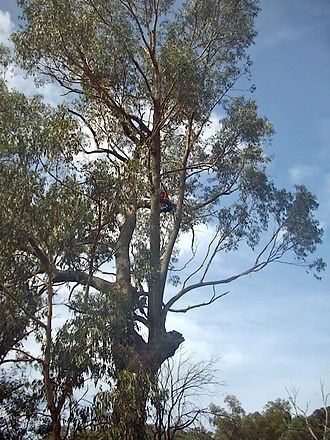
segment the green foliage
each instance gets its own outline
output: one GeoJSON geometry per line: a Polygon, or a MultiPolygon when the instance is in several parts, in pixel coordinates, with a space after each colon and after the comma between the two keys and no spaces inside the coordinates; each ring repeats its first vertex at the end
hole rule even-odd
{"type": "Polygon", "coordinates": [[[94,426],[99,435],[105,438],[120,440],[124,438],[130,440],[140,436],[145,436],[146,423],[145,404],[150,386],[150,377],[146,374],[138,374],[127,371],[121,371],[117,377],[117,386],[109,391],[99,392],[94,399],[94,408],[93,412],[94,426]]]}
{"type": "Polygon", "coordinates": [[[213,438],[211,432],[202,427],[203,428],[196,428],[188,429],[188,430],[177,433],[175,435],[174,439],[177,440],[208,440],[213,438]]]}
{"type": "Polygon", "coordinates": [[[235,396],[229,395],[224,399],[227,405],[227,409],[211,406],[212,417],[211,422],[216,429],[213,438],[217,440],[227,439],[252,440],[256,439],[271,440],[279,439],[292,440],[325,439],[329,438],[329,429],[325,409],[321,408],[316,410],[310,415],[305,417],[302,413],[293,414],[293,409],[289,401],[281,399],[277,399],[266,404],[262,412],[246,413],[235,396]]]}
{"type": "MultiPolygon", "coordinates": [[[[153,130],[146,114],[154,107],[156,88],[162,97],[161,110],[163,119],[161,123],[162,137],[161,174],[166,177],[166,189],[175,197],[182,177],[178,171],[186,148],[185,136],[180,135],[193,120],[194,140],[186,166],[193,171],[184,184],[185,197],[179,234],[205,222],[214,223],[214,216],[218,219],[221,250],[236,250],[242,240],[255,249],[268,228],[275,228],[283,240],[279,251],[269,256],[272,261],[280,258],[288,250],[292,250],[304,265],[307,254],[314,251],[321,238],[322,231],[313,216],[316,201],[313,196],[302,187],[298,187],[295,195],[276,189],[266,175],[265,165],[270,161],[263,153],[263,143],[269,139],[273,131],[268,119],[258,116],[256,102],[242,98],[226,99],[225,94],[239,76],[248,72],[250,62],[244,51],[252,43],[255,33],[253,22],[259,9],[256,1],[226,2],[187,1],[178,9],[172,9],[172,2],[160,2],[155,12],[152,2],[96,2],[21,0],[25,21],[21,29],[14,37],[18,58],[24,67],[33,73],[42,64],[43,80],[56,80],[79,99],[76,105],[99,145],[107,143],[104,151],[115,157],[111,164],[112,172],[116,169],[113,191],[121,206],[130,204],[125,195],[130,194],[130,201],[140,208],[134,236],[132,265],[136,279],[140,283],[152,280],[149,247],[149,232],[145,226],[149,219],[148,213],[141,208],[150,197],[148,177],[148,130],[153,130]],[[200,136],[216,104],[222,105],[225,116],[216,135],[205,140],[200,136]],[[124,164],[117,160],[118,154],[125,159],[124,164]]],[[[312,270],[321,271],[323,262],[305,263],[312,270]]],[[[165,230],[169,233],[174,223],[162,221],[165,230]]],[[[168,243],[164,240],[164,253],[168,243]]],[[[175,285],[180,282],[175,276],[175,285]]]]}
{"type": "MultiPolygon", "coordinates": [[[[40,60],[46,64],[49,73],[60,74],[61,81],[76,90],[75,83],[80,83],[86,96],[90,98],[96,85],[91,83],[82,68],[82,63],[87,61],[89,70],[97,75],[99,85],[113,91],[116,100],[116,93],[123,93],[125,106],[136,106],[150,100],[150,85],[153,81],[154,62],[142,44],[149,40],[155,13],[152,2],[128,2],[100,0],[96,3],[91,2],[63,1],[27,1],[23,0],[18,3],[23,7],[27,25],[22,33],[16,35],[15,39],[17,52],[23,61],[23,66],[28,69],[33,69],[40,60]],[[71,45],[65,44],[69,35],[71,45]],[[139,74],[143,70],[143,76],[139,74]]],[[[173,2],[158,2],[158,12],[162,18],[159,22],[159,37],[155,42],[154,50],[162,77],[164,91],[172,90],[168,97],[168,103],[178,103],[182,105],[181,116],[187,116],[189,109],[195,108],[202,116],[224,92],[241,72],[235,62],[245,57],[244,51],[251,43],[255,35],[253,24],[258,8],[255,1],[246,1],[238,4],[234,1],[209,3],[205,1],[194,2],[186,1],[181,10],[175,12],[171,7],[173,2]],[[211,62],[206,62],[203,52],[211,44],[211,62]],[[173,14],[171,21],[165,18],[173,14]]]]}
{"type": "Polygon", "coordinates": [[[9,65],[12,60],[10,49],[1,43],[0,44],[0,71],[3,72],[1,71],[5,72],[9,65]]]}
{"type": "Polygon", "coordinates": [[[218,408],[214,406],[211,406],[211,413],[213,414],[212,423],[216,428],[216,438],[219,440],[227,438],[237,438],[244,439],[243,435],[244,429],[243,421],[245,418],[246,414],[240,403],[237,398],[233,395],[227,395],[225,399],[225,403],[227,404],[228,410],[222,408],[218,408]]]}
{"type": "Polygon", "coordinates": [[[22,372],[12,369],[10,373],[3,371],[0,372],[0,435],[1,439],[5,440],[29,438],[42,439],[48,431],[49,427],[48,418],[42,414],[43,408],[41,402],[42,391],[41,384],[35,380],[31,382],[22,372]],[[38,417],[35,416],[38,411],[38,417]]]}
{"type": "MultiPolygon", "coordinates": [[[[18,0],[23,12],[21,26],[14,36],[16,61],[40,83],[55,81],[68,97],[65,104],[54,107],[45,105],[39,95],[30,98],[8,89],[4,81],[0,81],[0,207],[0,311],[7,319],[0,324],[1,362],[13,350],[19,360],[40,365],[44,377],[45,397],[52,419],[53,435],[59,439],[62,413],[70,411],[74,388],[82,388],[87,375],[97,381],[101,378],[118,383],[112,393],[111,410],[121,436],[130,428],[132,439],[142,439],[145,426],[145,405],[152,376],[165,359],[173,355],[183,339],[179,332],[166,332],[166,317],[173,304],[193,289],[230,281],[220,279],[209,281],[209,273],[220,253],[236,251],[242,243],[258,253],[250,266],[232,279],[257,271],[289,254],[294,262],[318,273],[325,267],[322,260],[308,261],[321,240],[322,230],[314,215],[318,202],[304,186],[297,187],[293,193],[276,188],[265,172],[269,159],[262,150],[274,131],[268,120],[258,115],[257,105],[253,100],[230,95],[230,89],[242,75],[249,75],[250,61],[245,52],[255,37],[254,20],[259,9],[257,0],[228,1],[188,0],[179,4],[171,0],[150,1],[130,0],[18,0]],[[185,273],[188,263],[181,261],[181,236],[191,234],[192,257],[196,254],[195,241],[196,227],[206,223],[214,233],[200,267],[183,281],[179,272],[185,273]],[[167,189],[176,209],[169,215],[159,214],[159,193],[167,189]],[[39,344],[41,359],[21,349],[28,334],[39,344]],[[222,116],[215,133],[208,137],[208,125],[215,108],[222,116]],[[172,298],[166,300],[166,279],[171,280],[177,290],[172,298]],[[61,324],[55,324],[57,313],[67,312],[61,324]]],[[[0,46],[0,62],[2,66],[9,62],[9,53],[0,46]]],[[[235,413],[240,405],[232,399],[227,402],[235,413]]]]}

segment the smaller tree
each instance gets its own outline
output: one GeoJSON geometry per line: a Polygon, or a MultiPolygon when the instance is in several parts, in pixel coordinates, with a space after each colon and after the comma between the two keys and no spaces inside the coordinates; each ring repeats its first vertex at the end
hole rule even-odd
{"type": "Polygon", "coordinates": [[[210,408],[213,417],[211,420],[212,424],[215,426],[216,430],[215,438],[218,440],[230,440],[239,439],[243,438],[243,430],[244,432],[243,422],[246,416],[245,410],[242,408],[241,404],[238,400],[234,395],[227,395],[224,400],[227,406],[227,409],[211,405],[210,408]]]}
{"type": "Polygon", "coordinates": [[[262,438],[265,440],[282,439],[289,426],[291,421],[291,409],[289,401],[279,398],[274,401],[271,401],[266,404],[263,411],[261,420],[263,422],[259,425],[262,433],[262,438]]]}
{"type": "Polygon", "coordinates": [[[289,400],[293,409],[295,417],[291,426],[291,431],[286,438],[289,440],[303,440],[307,439],[320,440],[330,440],[330,406],[328,405],[329,393],[325,392],[323,383],[321,383],[321,392],[323,407],[315,410],[308,416],[309,406],[307,403],[304,409],[298,402],[298,392],[295,388],[289,395],[289,400]],[[300,438],[294,436],[293,432],[300,432],[300,438]]]}
{"type": "Polygon", "coordinates": [[[180,353],[179,359],[170,359],[166,361],[157,376],[157,382],[153,389],[150,401],[150,406],[149,410],[154,430],[153,438],[156,440],[170,440],[180,438],[177,433],[185,431],[183,438],[203,438],[201,437],[191,437],[198,432],[195,429],[189,430],[189,437],[184,437],[188,434],[187,428],[195,428],[199,430],[202,418],[209,414],[209,410],[207,407],[199,406],[202,397],[210,395],[210,388],[218,383],[215,377],[217,360],[201,361],[197,363],[193,363],[191,357],[186,357],[180,353]]]}

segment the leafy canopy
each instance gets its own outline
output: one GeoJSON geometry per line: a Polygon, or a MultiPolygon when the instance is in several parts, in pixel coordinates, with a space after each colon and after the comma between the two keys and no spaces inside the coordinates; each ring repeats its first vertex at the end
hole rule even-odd
{"type": "MultiPolygon", "coordinates": [[[[4,81],[0,81],[0,175],[2,215],[0,221],[0,309],[9,320],[0,322],[4,361],[10,350],[15,350],[19,361],[37,363],[44,374],[46,400],[51,412],[53,425],[59,433],[60,414],[74,387],[82,387],[87,372],[97,380],[105,375],[117,378],[118,389],[113,393],[113,413],[118,421],[139,420],[137,431],[144,425],[147,374],[154,375],[164,361],[173,355],[184,339],[178,332],[165,330],[168,312],[183,312],[212,303],[224,295],[214,292],[201,303],[179,308],[179,302],[197,288],[220,286],[257,271],[276,261],[289,261],[313,270],[317,275],[325,266],[322,260],[309,261],[321,241],[322,230],[314,214],[318,206],[314,196],[303,186],[297,186],[293,192],[277,188],[267,175],[269,159],[264,150],[274,131],[270,122],[259,114],[256,103],[251,99],[237,94],[233,87],[242,76],[249,76],[250,61],[246,53],[255,36],[254,21],[259,8],[257,0],[188,0],[180,3],[166,0],[19,0],[22,11],[21,27],[13,37],[17,62],[41,84],[50,81],[57,83],[63,93],[62,105],[50,107],[37,96],[30,98],[8,89],[4,81]],[[240,246],[249,246],[252,255],[245,268],[227,277],[216,264],[222,253],[237,251],[240,246]],[[160,192],[167,190],[175,207],[172,214],[160,214],[160,192]],[[40,344],[40,357],[22,350],[22,343],[31,333],[40,344]],[[201,225],[209,227],[210,241],[198,250],[196,237],[201,225]],[[67,309],[68,319],[58,328],[55,324],[56,313],[67,309]],[[221,115],[215,131],[208,126],[214,114],[221,115]],[[191,252],[180,253],[185,238],[191,240],[191,252]],[[139,409],[129,416],[120,412],[120,407],[139,409]],[[126,394],[124,380],[130,380],[132,393],[126,394]],[[141,393],[135,389],[142,380],[141,393]]],[[[9,63],[8,53],[1,48],[1,64],[9,63]]]]}

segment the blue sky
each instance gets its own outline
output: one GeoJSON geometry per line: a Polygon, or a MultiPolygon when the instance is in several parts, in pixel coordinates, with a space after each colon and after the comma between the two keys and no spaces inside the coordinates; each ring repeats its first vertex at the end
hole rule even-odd
{"type": "MultiPolygon", "coordinates": [[[[324,274],[321,282],[306,274],[302,269],[281,265],[273,265],[263,272],[244,278],[229,287],[231,293],[211,307],[195,310],[185,315],[175,315],[170,318],[169,326],[183,332],[186,339],[184,350],[195,353],[195,359],[207,359],[211,356],[220,357],[219,368],[219,380],[226,383],[211,400],[221,405],[224,394],[231,393],[236,395],[248,411],[260,410],[267,401],[287,397],[286,389],[299,388],[299,400],[302,405],[309,401],[312,409],[320,405],[320,380],[325,381],[325,390],[330,391],[330,307],[329,268],[324,274]]],[[[268,153],[276,155],[269,171],[278,185],[291,188],[295,184],[305,183],[317,196],[320,203],[318,217],[325,228],[324,241],[317,252],[330,264],[330,85],[330,4],[328,0],[261,0],[262,10],[257,20],[258,37],[250,52],[254,64],[252,68],[252,81],[257,87],[254,97],[258,103],[261,114],[267,116],[274,124],[276,132],[268,153]]],[[[13,28],[5,11],[11,12],[11,20],[15,19],[17,12],[14,0],[0,0],[0,39],[4,40],[13,28]]],[[[49,85],[45,92],[49,101],[53,99],[54,89],[49,85]]],[[[17,76],[14,81],[19,88],[22,83],[17,76]]],[[[237,260],[244,261],[244,254],[240,253],[237,260]]],[[[223,264],[234,264],[230,259],[223,264]]]]}
{"type": "MultiPolygon", "coordinates": [[[[226,381],[227,385],[220,393],[233,393],[240,399],[247,410],[258,410],[269,400],[287,396],[286,389],[299,388],[299,401],[303,404],[310,401],[313,408],[320,404],[319,381],[325,381],[325,389],[330,390],[330,309],[329,268],[320,283],[300,269],[278,265],[267,268],[264,272],[241,280],[230,287],[231,293],[223,299],[211,310],[201,309],[184,318],[185,335],[192,328],[192,337],[189,341],[189,349],[195,347],[205,356],[213,350],[216,355],[224,356],[220,362],[220,378],[226,381]]],[[[330,263],[330,247],[329,199],[330,193],[330,5],[329,1],[289,0],[263,0],[261,4],[262,10],[257,21],[258,38],[250,52],[253,62],[252,79],[257,88],[254,96],[258,103],[261,114],[266,115],[274,124],[276,133],[269,151],[275,158],[269,172],[279,186],[291,187],[295,184],[305,183],[318,197],[320,207],[318,216],[325,228],[324,241],[318,252],[330,263]]]]}
{"type": "MultiPolygon", "coordinates": [[[[234,393],[248,411],[260,410],[267,401],[287,397],[287,389],[300,389],[298,399],[302,406],[309,401],[311,409],[320,406],[320,381],[325,381],[325,390],[330,391],[330,306],[329,267],[320,283],[301,269],[276,264],[262,272],[241,280],[230,286],[231,293],[211,308],[194,311],[182,318],[175,317],[175,326],[185,334],[189,351],[195,351],[205,358],[211,353],[222,358],[219,364],[219,379],[226,381],[226,386],[220,389],[215,401],[221,404],[221,394],[234,393]]],[[[254,63],[252,69],[252,81],[257,87],[254,97],[258,102],[260,113],[268,117],[274,125],[276,133],[268,153],[276,155],[269,171],[278,185],[292,188],[294,184],[304,184],[316,194],[320,203],[318,216],[325,229],[323,245],[319,247],[318,253],[330,264],[330,94],[330,3],[326,0],[262,0],[261,9],[256,25],[259,34],[254,45],[249,52],[254,63]]]]}

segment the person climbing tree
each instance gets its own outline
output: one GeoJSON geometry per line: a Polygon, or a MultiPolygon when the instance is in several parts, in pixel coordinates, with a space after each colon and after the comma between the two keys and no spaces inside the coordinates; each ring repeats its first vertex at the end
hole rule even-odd
{"type": "Polygon", "coordinates": [[[163,213],[167,213],[172,211],[174,207],[172,202],[170,200],[168,195],[166,191],[162,191],[160,195],[160,212],[163,213]]]}

